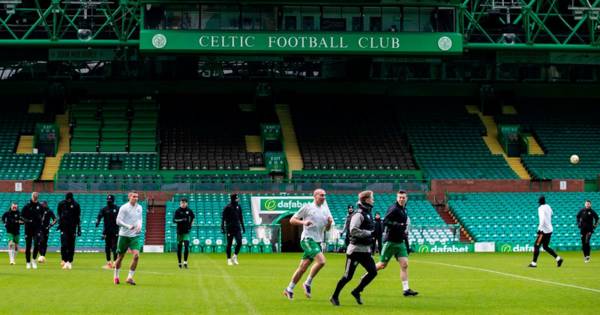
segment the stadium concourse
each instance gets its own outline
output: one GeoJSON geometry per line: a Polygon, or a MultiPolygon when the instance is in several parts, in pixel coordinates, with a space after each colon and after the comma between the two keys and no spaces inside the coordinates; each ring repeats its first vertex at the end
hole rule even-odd
{"type": "Polygon", "coordinates": [[[339,313],[495,313],[499,314],[556,313],[595,314],[592,301],[598,297],[596,252],[600,249],[595,208],[600,204],[600,123],[597,118],[600,95],[599,1],[412,0],[342,1],[185,0],[57,1],[0,0],[0,200],[4,227],[0,229],[0,287],[9,293],[0,305],[0,314],[65,313],[115,313],[132,305],[131,313],[247,313],[258,314],[333,313],[331,304],[340,304],[339,313]],[[359,262],[369,273],[364,284],[337,296],[359,262]],[[128,278],[121,283],[118,275],[128,270],[128,278]],[[31,291],[43,302],[31,303],[31,291]],[[394,255],[400,264],[385,264],[394,255]],[[56,226],[48,209],[58,216],[56,226]]]}

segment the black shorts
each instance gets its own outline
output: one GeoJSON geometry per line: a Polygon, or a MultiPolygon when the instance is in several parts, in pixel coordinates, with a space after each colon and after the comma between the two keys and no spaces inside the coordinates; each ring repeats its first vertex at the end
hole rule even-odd
{"type": "Polygon", "coordinates": [[[535,243],[536,246],[544,246],[542,245],[548,246],[550,242],[552,234],[553,233],[544,233],[540,231],[538,231],[535,243]]]}

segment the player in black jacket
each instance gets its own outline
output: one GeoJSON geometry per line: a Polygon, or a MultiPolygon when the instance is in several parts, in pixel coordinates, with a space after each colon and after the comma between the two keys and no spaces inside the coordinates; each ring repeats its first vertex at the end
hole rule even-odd
{"type": "Polygon", "coordinates": [[[26,256],[26,268],[29,269],[33,267],[33,269],[37,269],[36,259],[38,254],[39,248],[38,249],[39,243],[38,238],[42,225],[41,219],[42,207],[38,200],[40,195],[36,192],[31,193],[31,199],[29,203],[25,205],[21,211],[21,217],[25,225],[25,230],[26,248],[25,252],[26,256]],[[33,245],[33,261],[31,251],[33,245]]]}
{"type": "Polygon", "coordinates": [[[242,242],[242,234],[245,233],[245,228],[243,220],[242,211],[241,207],[239,205],[239,199],[236,193],[230,195],[230,202],[224,209],[222,213],[221,228],[222,233],[227,234],[227,248],[226,246],[227,261],[228,265],[238,264],[238,260],[237,257],[241,248],[242,242]],[[234,237],[236,241],[236,245],[233,259],[231,255],[231,249],[234,237]]]}
{"type": "Polygon", "coordinates": [[[406,208],[408,197],[406,191],[400,190],[397,194],[396,203],[390,206],[383,220],[384,232],[384,245],[380,257],[380,261],[377,265],[378,270],[384,269],[393,255],[399,263],[401,268],[401,278],[403,289],[403,296],[408,297],[418,295],[418,292],[411,290],[409,286],[408,275],[408,256],[410,249],[408,238],[408,227],[410,223],[406,208]]]}
{"type": "Polygon", "coordinates": [[[184,256],[183,267],[188,268],[188,263],[187,263],[189,252],[190,231],[194,220],[195,216],[192,210],[188,208],[188,202],[187,198],[181,198],[180,203],[180,207],[175,211],[174,215],[173,222],[177,224],[177,252],[178,264],[179,268],[182,268],[182,244],[184,248],[184,256]]]}
{"type": "Polygon", "coordinates": [[[48,242],[50,229],[55,225],[57,221],[54,213],[49,207],[47,201],[42,201],[41,204],[42,205],[41,216],[42,225],[38,236],[39,246],[39,255],[38,262],[43,263],[46,261],[45,256],[47,249],[47,244],[48,242]]]}
{"type": "Polygon", "coordinates": [[[61,201],[58,206],[59,229],[61,232],[61,252],[62,262],[64,260],[63,269],[71,269],[74,256],[75,243],[76,235],[81,237],[81,231],[80,220],[81,210],[79,204],[75,201],[71,192],[68,192],[65,197],[65,200],[61,201]]]}
{"type": "Polygon", "coordinates": [[[115,203],[115,195],[107,195],[107,205],[100,210],[97,216],[96,229],[99,225],[101,220],[104,220],[102,236],[105,242],[105,252],[107,264],[105,266],[106,269],[112,269],[117,258],[117,252],[116,254],[119,229],[116,220],[119,211],[119,207],[115,203]],[[113,258],[111,261],[111,253],[113,258]]]}
{"type": "Polygon", "coordinates": [[[11,265],[14,265],[17,252],[18,252],[18,248],[20,233],[20,226],[23,222],[20,213],[18,209],[18,205],[14,202],[12,202],[9,210],[4,213],[2,217],[2,221],[5,226],[8,240],[8,246],[9,260],[11,265]]]}
{"type": "Polygon", "coordinates": [[[582,247],[583,252],[584,256],[584,262],[587,263],[590,261],[590,240],[593,233],[595,229],[598,224],[599,219],[598,215],[591,207],[591,201],[586,199],[585,203],[585,207],[578,212],[577,217],[577,222],[581,233],[582,247]]]}

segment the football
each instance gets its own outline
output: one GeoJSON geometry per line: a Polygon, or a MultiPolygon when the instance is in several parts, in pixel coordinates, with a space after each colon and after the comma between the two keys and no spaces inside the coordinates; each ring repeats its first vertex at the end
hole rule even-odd
{"type": "Polygon", "coordinates": [[[571,155],[570,160],[571,163],[574,164],[575,164],[579,163],[580,160],[578,155],[571,155]]]}

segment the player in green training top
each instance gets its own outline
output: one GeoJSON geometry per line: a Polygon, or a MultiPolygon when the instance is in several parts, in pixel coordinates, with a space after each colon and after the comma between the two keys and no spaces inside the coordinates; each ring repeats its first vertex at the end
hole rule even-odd
{"type": "Polygon", "coordinates": [[[134,274],[137,267],[140,252],[143,245],[143,241],[141,236],[142,226],[142,208],[138,203],[138,192],[131,192],[127,195],[130,201],[120,207],[116,221],[118,226],[120,227],[117,248],[118,257],[115,263],[114,276],[114,284],[120,284],[119,273],[123,259],[128,249],[131,249],[133,257],[128,276],[126,282],[132,285],[136,284],[133,279],[134,274]]]}
{"type": "Polygon", "coordinates": [[[15,258],[18,251],[18,247],[20,234],[20,225],[23,224],[20,213],[18,209],[18,205],[14,202],[11,202],[10,210],[5,212],[2,217],[2,221],[5,225],[8,242],[8,251],[10,264],[13,265],[15,264],[15,258]]]}
{"type": "Polygon", "coordinates": [[[288,287],[284,289],[283,293],[288,299],[292,300],[294,294],[293,289],[306,271],[309,265],[314,261],[316,262],[311,269],[308,277],[303,286],[306,296],[310,299],[312,281],[319,271],[325,264],[325,256],[323,255],[320,243],[323,242],[324,233],[330,229],[333,224],[333,219],[327,204],[325,204],[326,192],[322,189],[316,189],[313,194],[314,201],[310,204],[306,204],[290,219],[290,223],[296,225],[303,225],[303,231],[301,237],[301,247],[305,251],[299,266],[294,273],[288,287]]]}
{"type": "Polygon", "coordinates": [[[404,297],[415,296],[419,293],[409,288],[408,274],[408,252],[410,249],[408,239],[408,227],[410,221],[405,207],[408,200],[407,192],[400,190],[397,194],[396,203],[390,206],[383,220],[384,232],[384,241],[379,263],[377,265],[378,270],[384,269],[393,256],[399,262],[401,269],[400,273],[403,289],[403,293],[404,297]]]}

